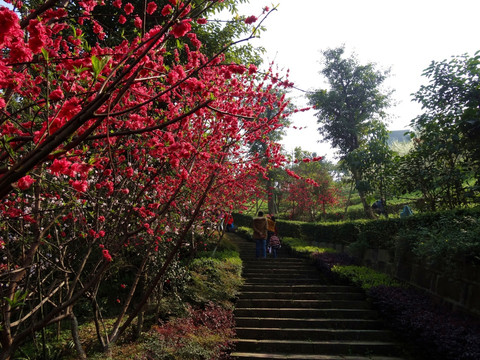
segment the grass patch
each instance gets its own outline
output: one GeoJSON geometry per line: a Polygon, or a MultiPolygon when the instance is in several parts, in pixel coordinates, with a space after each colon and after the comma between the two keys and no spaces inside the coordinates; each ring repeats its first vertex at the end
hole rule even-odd
{"type": "Polygon", "coordinates": [[[302,254],[312,255],[316,253],[320,254],[325,253],[334,253],[335,249],[330,248],[326,248],[315,246],[310,245],[307,241],[296,238],[287,237],[282,238],[282,243],[290,248],[295,252],[302,254]]]}
{"type": "Polygon", "coordinates": [[[402,287],[401,283],[397,281],[390,276],[386,274],[378,272],[369,268],[363,266],[349,265],[345,266],[337,265],[333,265],[331,271],[348,280],[365,290],[369,290],[373,287],[379,286],[402,287]]]}

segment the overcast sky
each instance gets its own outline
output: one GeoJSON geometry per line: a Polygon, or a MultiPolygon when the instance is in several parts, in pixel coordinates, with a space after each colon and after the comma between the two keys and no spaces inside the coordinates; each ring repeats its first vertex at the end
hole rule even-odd
{"type": "MultiPolygon", "coordinates": [[[[267,29],[260,38],[252,40],[252,45],[262,45],[267,49],[266,63],[274,60],[280,69],[290,69],[290,79],[299,89],[310,90],[325,87],[325,82],[319,72],[322,68],[320,51],[345,44],[347,52],[355,52],[361,63],[374,62],[381,69],[391,68],[391,75],[387,82],[388,88],[395,90],[394,100],[400,104],[390,110],[393,118],[388,126],[390,130],[407,129],[410,122],[420,111],[418,104],[412,103],[410,94],[417,91],[426,80],[421,75],[433,60],[438,61],[466,53],[473,55],[480,47],[480,0],[407,0],[397,1],[375,0],[276,0],[279,10],[274,12],[263,22],[267,29]]],[[[301,130],[290,130],[284,142],[290,152],[295,146],[322,155],[328,154],[328,158],[333,159],[333,154],[328,144],[320,144],[314,111],[295,115],[293,125],[305,128],[301,130]]],[[[251,0],[249,6],[240,6],[241,14],[259,16],[265,6],[273,7],[271,1],[251,0]]],[[[300,106],[305,105],[303,94],[297,90],[290,94],[300,106]]]]}

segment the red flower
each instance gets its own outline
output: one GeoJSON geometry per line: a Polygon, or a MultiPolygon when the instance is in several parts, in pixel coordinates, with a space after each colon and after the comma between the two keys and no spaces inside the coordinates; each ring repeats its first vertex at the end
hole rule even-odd
{"type": "Polygon", "coordinates": [[[109,253],[108,249],[103,249],[102,252],[103,257],[109,262],[113,261],[112,260],[112,256],[109,253]]]}
{"type": "Polygon", "coordinates": [[[16,35],[20,35],[21,31],[17,14],[13,11],[12,11],[5,7],[1,7],[0,10],[0,44],[4,43],[7,37],[10,38],[16,33],[16,35]]]}
{"type": "Polygon", "coordinates": [[[257,17],[256,17],[252,15],[252,16],[247,17],[244,21],[246,24],[251,24],[256,22],[257,21],[257,17]]]}
{"type": "Polygon", "coordinates": [[[72,182],[72,187],[79,192],[84,192],[88,189],[88,185],[87,181],[83,180],[77,180],[72,182]]]}
{"type": "Polygon", "coordinates": [[[200,24],[207,24],[207,19],[203,18],[199,18],[198,20],[197,18],[197,23],[200,24]]]}
{"type": "Polygon", "coordinates": [[[36,19],[32,19],[29,24],[27,28],[30,34],[29,42],[28,40],[29,47],[34,53],[38,53],[49,39],[48,34],[47,36],[46,30],[42,23],[36,19]]]}
{"type": "Polygon", "coordinates": [[[122,0],[114,0],[113,2],[113,6],[114,6],[120,9],[122,5],[122,0]]]}
{"type": "Polygon", "coordinates": [[[49,99],[53,101],[57,101],[62,99],[64,98],[64,94],[62,90],[61,90],[59,86],[58,88],[51,92],[49,96],[49,99]]]}
{"type": "Polygon", "coordinates": [[[29,175],[27,175],[18,180],[17,184],[18,186],[21,190],[25,190],[29,188],[36,180],[35,180],[29,175]]]}
{"type": "Polygon", "coordinates": [[[126,20],[125,16],[121,15],[119,17],[119,22],[120,24],[124,24],[126,21],[126,20]]]}
{"type": "Polygon", "coordinates": [[[134,10],[134,6],[130,3],[127,3],[124,8],[124,10],[126,14],[126,15],[130,15],[134,10]]]}
{"type": "Polygon", "coordinates": [[[135,27],[140,29],[142,26],[142,19],[141,21],[140,17],[136,16],[134,20],[134,25],[135,27]]]}
{"type": "Polygon", "coordinates": [[[66,174],[68,171],[72,163],[69,161],[65,159],[55,159],[49,169],[52,174],[53,175],[58,176],[61,174],[66,174]]]}
{"type": "Polygon", "coordinates": [[[156,11],[157,7],[156,3],[152,1],[153,2],[149,2],[147,6],[147,13],[150,15],[154,13],[156,11]]]}
{"type": "Polygon", "coordinates": [[[190,23],[191,19],[187,19],[183,20],[179,23],[174,25],[171,30],[175,38],[178,38],[183,36],[191,30],[191,25],[190,23]]]}
{"type": "Polygon", "coordinates": [[[162,15],[164,16],[168,16],[173,10],[172,6],[168,4],[166,5],[165,5],[161,12],[162,15]]]}

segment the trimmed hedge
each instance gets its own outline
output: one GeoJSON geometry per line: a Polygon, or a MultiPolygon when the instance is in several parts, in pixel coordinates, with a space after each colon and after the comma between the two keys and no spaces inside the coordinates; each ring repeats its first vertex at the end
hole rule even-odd
{"type": "MultiPolygon", "coordinates": [[[[407,218],[396,218],[328,223],[308,223],[296,221],[277,220],[277,227],[281,237],[291,237],[313,242],[322,242],[336,244],[349,245],[357,242],[370,248],[392,249],[399,237],[409,241],[412,250],[419,237],[409,238],[408,234],[420,234],[422,230],[435,232],[435,229],[444,227],[444,223],[452,223],[461,218],[470,217],[480,222],[480,207],[469,209],[463,209],[415,215],[407,218]]],[[[252,217],[241,214],[234,214],[234,221],[237,226],[251,227],[252,217]]],[[[478,239],[479,246],[471,245],[467,255],[469,259],[480,260],[480,239],[478,239]]],[[[456,256],[463,255],[457,253],[456,256]]],[[[453,242],[451,246],[455,246],[453,242]]]]}

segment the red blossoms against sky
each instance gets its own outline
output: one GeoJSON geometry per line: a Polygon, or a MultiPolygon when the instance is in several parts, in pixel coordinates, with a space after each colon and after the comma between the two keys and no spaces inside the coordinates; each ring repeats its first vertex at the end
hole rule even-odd
{"type": "Polygon", "coordinates": [[[254,23],[258,20],[257,17],[256,17],[252,15],[252,16],[247,17],[244,21],[246,24],[250,24],[254,23]]]}

